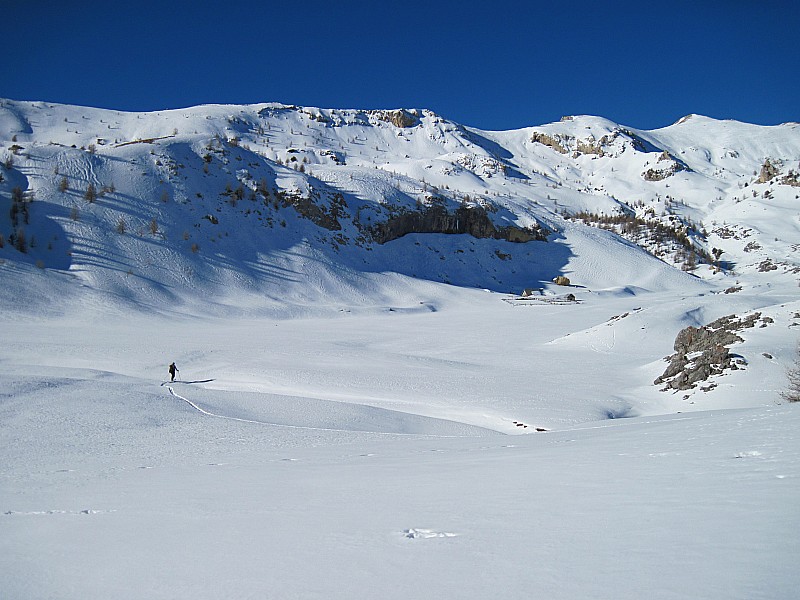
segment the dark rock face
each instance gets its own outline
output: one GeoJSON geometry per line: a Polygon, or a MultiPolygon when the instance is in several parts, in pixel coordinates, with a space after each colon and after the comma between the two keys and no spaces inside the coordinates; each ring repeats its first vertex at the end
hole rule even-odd
{"type": "MultiPolygon", "coordinates": [[[[434,200],[434,204],[414,209],[394,209],[384,221],[367,228],[354,220],[360,233],[378,244],[384,244],[412,233],[467,234],[480,239],[487,238],[503,240],[515,243],[525,243],[531,241],[546,241],[550,231],[540,226],[525,228],[512,225],[499,227],[494,224],[485,208],[481,206],[461,206],[452,212],[448,211],[443,202],[434,200]]],[[[351,218],[347,203],[341,193],[325,194],[313,190],[309,195],[292,194],[284,192],[276,192],[277,201],[284,207],[292,207],[301,215],[320,227],[330,231],[343,231],[342,218],[351,218]]]]}
{"type": "MultiPolygon", "coordinates": [[[[366,236],[376,243],[383,244],[412,233],[468,234],[476,238],[498,239],[516,243],[525,243],[531,241],[545,241],[551,232],[540,226],[525,228],[512,225],[499,227],[494,224],[485,208],[481,206],[461,206],[452,212],[448,211],[443,202],[434,200],[432,205],[415,209],[394,209],[384,221],[368,227],[353,221],[361,234],[366,236]]],[[[348,205],[341,193],[327,194],[312,190],[310,194],[305,195],[276,192],[276,198],[281,206],[294,208],[298,214],[320,227],[330,231],[343,231],[342,219],[351,218],[348,205]]]]}
{"type": "Polygon", "coordinates": [[[660,181],[676,174],[677,172],[689,170],[686,165],[664,150],[659,158],[658,163],[667,163],[660,168],[651,168],[646,170],[642,175],[646,181],[660,181]]]}
{"type": "Polygon", "coordinates": [[[302,216],[310,220],[318,226],[331,231],[340,231],[342,228],[339,218],[343,215],[347,206],[346,202],[341,194],[337,193],[330,197],[327,202],[327,206],[318,199],[316,203],[313,197],[296,195],[292,195],[284,193],[277,193],[278,197],[284,206],[291,206],[302,216]]]}
{"type": "Polygon", "coordinates": [[[535,240],[544,241],[549,232],[541,228],[523,228],[514,226],[496,227],[483,207],[459,207],[455,212],[449,212],[442,205],[434,205],[421,210],[400,212],[390,217],[384,222],[373,227],[371,231],[373,240],[379,244],[383,244],[411,233],[469,234],[477,238],[487,238],[500,239],[517,243],[523,243],[535,240]]]}
{"type": "Polygon", "coordinates": [[[800,187],[800,175],[797,171],[790,170],[787,175],[782,178],[781,181],[782,184],[791,186],[796,187],[800,187]]]}
{"type": "MultiPolygon", "coordinates": [[[[721,374],[726,370],[738,369],[737,362],[727,346],[744,340],[734,332],[747,328],[752,328],[761,317],[761,313],[755,313],[740,320],[735,314],[722,317],[707,325],[699,328],[691,326],[679,331],[674,344],[675,353],[668,358],[669,365],[663,374],[654,381],[655,385],[666,384],[664,390],[687,390],[695,388],[698,383],[705,381],[711,376],[721,374]]],[[[766,317],[762,322],[762,327],[771,321],[766,317]]]]}

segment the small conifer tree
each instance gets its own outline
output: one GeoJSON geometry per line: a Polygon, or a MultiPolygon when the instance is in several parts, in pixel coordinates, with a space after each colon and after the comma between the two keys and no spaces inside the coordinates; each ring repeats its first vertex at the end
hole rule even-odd
{"type": "Polygon", "coordinates": [[[24,229],[18,228],[14,236],[14,245],[17,250],[22,253],[27,253],[28,246],[26,236],[24,229]]]}
{"type": "Polygon", "coordinates": [[[798,346],[796,357],[793,367],[788,371],[787,376],[789,385],[786,391],[781,394],[782,398],[788,402],[800,402],[800,346],[798,346]]]}

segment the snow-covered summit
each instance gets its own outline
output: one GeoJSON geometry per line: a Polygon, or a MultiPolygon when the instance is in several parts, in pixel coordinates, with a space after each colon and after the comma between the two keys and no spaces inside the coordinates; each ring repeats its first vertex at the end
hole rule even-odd
{"type": "Polygon", "coordinates": [[[0,218],[4,264],[30,264],[73,274],[104,290],[158,293],[168,286],[176,297],[216,272],[227,287],[230,278],[261,290],[266,284],[257,265],[286,261],[286,250],[300,244],[346,271],[393,271],[420,278],[507,291],[537,286],[561,274],[596,289],[672,280],[686,264],[701,278],[713,277],[711,254],[739,272],[756,270],[767,261],[784,273],[796,269],[799,260],[790,246],[773,241],[796,239],[795,206],[800,135],[794,126],[764,127],[692,116],[657,131],[638,131],[596,116],[565,117],[560,122],[513,131],[487,132],[457,124],[430,111],[418,109],[368,110],[319,109],[270,103],[243,106],[215,105],[143,113],[5,100],[0,107],[3,170],[2,195],[9,207],[0,218]],[[600,248],[608,264],[624,263],[634,249],[620,238],[602,237],[568,219],[576,214],[634,216],[669,227],[689,244],[640,245],[662,260],[636,258],[622,277],[616,269],[587,267],[574,248],[600,248]],[[14,189],[25,196],[14,218],[9,217],[14,189]],[[768,180],[757,176],[768,161],[775,173],[768,180]]]}

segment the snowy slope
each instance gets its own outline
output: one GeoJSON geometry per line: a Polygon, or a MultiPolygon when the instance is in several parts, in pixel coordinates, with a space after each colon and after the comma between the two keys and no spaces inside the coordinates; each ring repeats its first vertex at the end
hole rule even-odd
{"type": "MultiPolygon", "coordinates": [[[[45,103],[3,100],[0,109],[3,160],[0,223],[4,243],[0,251],[0,300],[9,314],[68,314],[78,306],[121,315],[134,309],[148,313],[279,317],[337,315],[385,310],[430,311],[459,296],[451,286],[516,295],[530,288],[543,303],[571,294],[579,305],[555,309],[591,315],[583,337],[592,337],[610,317],[655,303],[669,308],[640,324],[640,331],[657,331],[659,354],[640,358],[649,389],[678,331],[687,325],[700,326],[726,314],[762,310],[776,325],[747,332],[761,352],[781,359],[768,365],[754,389],[767,389],[770,402],[782,383],[764,387],[792,358],[798,274],[800,135],[797,124],[763,127],[693,115],[659,131],[640,131],[594,116],[566,117],[560,122],[515,131],[489,132],[465,127],[426,110],[331,110],[280,105],[210,106],[150,113],[131,113],[45,103]],[[569,278],[571,288],[550,284],[558,275],[569,278]],[[24,253],[18,250],[19,232],[25,235],[24,253]]],[[[512,302],[518,318],[530,306],[512,302]]],[[[628,321],[608,325],[614,332],[628,321]]]]}
{"type": "MultiPolygon", "coordinates": [[[[601,244],[590,252],[606,256],[612,265],[630,248],[600,241],[583,227],[572,227],[559,216],[580,211],[611,214],[634,210],[701,226],[707,236],[692,240],[702,251],[720,247],[726,263],[744,270],[769,258],[784,270],[796,267],[796,254],[785,241],[797,233],[796,187],[779,182],[797,170],[798,140],[797,124],[768,128],[696,117],[655,132],[638,132],[599,118],[580,117],[537,128],[508,132],[476,132],[426,111],[335,111],[273,105],[200,107],[157,113],[127,113],[47,104],[3,101],[1,120],[5,161],[3,191],[9,195],[15,186],[34,195],[26,233],[38,244],[23,257],[13,253],[9,242],[2,251],[6,259],[77,273],[93,287],[136,296],[142,287],[161,300],[206,284],[270,287],[262,265],[286,260],[285,251],[306,241],[329,262],[357,271],[392,270],[422,278],[514,292],[567,271],[594,287],[617,287],[621,282],[612,271],[569,259],[558,243],[545,247],[485,240],[466,257],[463,240],[430,243],[408,264],[398,263],[393,244],[374,244],[370,229],[398,212],[441,202],[450,212],[461,206],[486,206],[496,226],[545,227],[553,242],[563,238],[568,246],[601,244]],[[754,181],[766,158],[779,165],[780,175],[764,185],[754,181]],[[90,183],[100,196],[91,204],[83,198],[90,183]],[[664,179],[645,180],[648,168],[664,179]],[[736,240],[723,232],[741,227],[736,240]],[[310,202],[287,201],[281,194],[310,202]]],[[[637,278],[670,277],[658,261],[637,260],[625,276],[628,285],[638,285],[637,278]]],[[[9,239],[16,230],[3,214],[3,235],[9,239]]]]}
{"type": "Polygon", "coordinates": [[[174,396],[152,381],[100,371],[51,369],[45,381],[31,368],[4,369],[1,437],[5,459],[0,490],[0,583],[7,598],[220,598],[257,596],[306,598],[505,597],[618,598],[791,599],[799,582],[793,559],[798,550],[796,497],[800,490],[800,446],[797,441],[798,412],[790,406],[607,421],[538,434],[510,437],[371,411],[336,402],[285,402],[272,394],[257,400],[237,392],[207,393],[201,384],[173,384],[174,396]]]}
{"type": "Polygon", "coordinates": [[[515,131],[481,132],[425,110],[334,110],[280,105],[206,106],[142,114],[3,99],[0,108],[0,456],[0,587],[7,598],[221,598],[486,597],[788,599],[796,596],[797,498],[800,469],[797,410],[782,401],[800,330],[799,125],[763,127],[693,115],[659,131],[641,131],[588,115],[515,131]],[[753,321],[726,343],[735,366],[680,391],[654,382],[666,369],[678,332],[733,314],[753,321]],[[163,381],[173,359],[181,370],[176,383],[163,381]]]}

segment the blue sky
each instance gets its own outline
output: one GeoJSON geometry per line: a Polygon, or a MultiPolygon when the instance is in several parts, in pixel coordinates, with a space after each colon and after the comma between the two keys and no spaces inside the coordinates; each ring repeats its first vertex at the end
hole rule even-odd
{"type": "Polygon", "coordinates": [[[594,114],[637,128],[662,128],[689,112],[768,125],[800,120],[800,43],[796,40],[800,9],[795,1],[710,0],[647,2],[595,2],[387,1],[382,2],[295,0],[251,2],[165,1],[124,2],[1,0],[4,56],[0,64],[0,97],[57,102],[130,110],[154,110],[208,103],[251,103],[271,101],[330,108],[429,108],[460,123],[486,129],[510,129],[554,121],[567,114],[594,114]]]}

